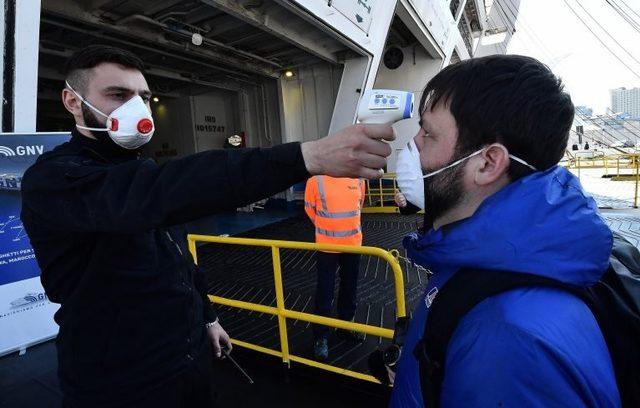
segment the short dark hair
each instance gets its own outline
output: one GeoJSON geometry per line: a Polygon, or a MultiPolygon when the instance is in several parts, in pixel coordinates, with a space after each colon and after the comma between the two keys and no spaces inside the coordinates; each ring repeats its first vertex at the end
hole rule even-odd
{"type": "MultiPolygon", "coordinates": [[[[456,152],[462,155],[479,149],[485,145],[497,142],[504,144],[511,154],[521,158],[539,170],[546,170],[560,161],[566,148],[574,114],[574,107],[569,94],[563,91],[562,81],[554,75],[548,67],[534,58],[517,55],[494,55],[466,60],[447,67],[430,80],[425,89],[420,104],[421,115],[428,108],[433,110],[439,103],[447,106],[455,119],[458,129],[456,152]]],[[[508,173],[512,181],[532,172],[527,167],[512,160],[508,173]]]]}
{"type": "Polygon", "coordinates": [[[144,65],[141,59],[131,52],[126,50],[111,46],[105,45],[91,45],[77,51],[68,59],[65,69],[65,77],[67,81],[77,92],[84,93],[86,92],[89,79],[89,70],[102,63],[113,63],[121,65],[128,68],[136,69],[144,74],[144,65]]]}

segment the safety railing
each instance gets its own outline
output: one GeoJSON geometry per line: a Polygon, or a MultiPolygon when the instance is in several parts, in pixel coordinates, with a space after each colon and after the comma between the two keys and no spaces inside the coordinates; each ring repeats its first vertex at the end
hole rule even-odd
{"type": "Polygon", "coordinates": [[[565,167],[572,169],[604,169],[606,174],[614,170],[619,174],[620,169],[635,169],[636,158],[637,154],[625,154],[623,155],[602,155],[590,157],[577,156],[562,162],[565,167]]]}
{"type": "Polygon", "coordinates": [[[270,355],[280,357],[288,367],[292,361],[370,382],[379,383],[377,379],[371,375],[334,366],[291,354],[289,348],[287,325],[287,319],[294,319],[341,329],[355,331],[371,335],[392,339],[394,331],[387,328],[352,322],[286,309],[284,295],[280,249],[289,249],[352,253],[379,257],[388,262],[392,269],[395,283],[396,307],[396,317],[406,317],[403,275],[395,250],[390,252],[379,248],[362,246],[350,246],[319,244],[303,242],[197,235],[189,234],[188,239],[189,249],[195,263],[198,264],[197,249],[197,242],[263,247],[271,248],[276,301],[276,307],[255,303],[209,295],[210,300],[217,304],[277,316],[280,341],[280,350],[271,349],[237,339],[232,339],[232,344],[270,355]]]}
{"type": "Polygon", "coordinates": [[[396,175],[395,173],[384,173],[380,179],[376,180],[366,180],[366,189],[364,205],[361,213],[398,213],[399,209],[395,202],[395,195],[398,190],[396,175]]]}
{"type": "Polygon", "coordinates": [[[638,196],[640,184],[640,153],[628,153],[630,154],[608,155],[595,155],[592,157],[586,157],[576,156],[560,163],[566,167],[566,168],[576,170],[576,175],[580,180],[582,176],[582,170],[599,169],[604,169],[603,177],[609,177],[613,180],[628,181],[635,181],[634,201],[633,207],[638,208],[638,196]]]}

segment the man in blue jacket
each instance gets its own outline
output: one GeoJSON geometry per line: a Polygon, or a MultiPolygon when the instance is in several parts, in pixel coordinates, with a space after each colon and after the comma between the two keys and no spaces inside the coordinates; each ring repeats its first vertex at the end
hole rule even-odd
{"type": "MultiPolygon", "coordinates": [[[[577,179],[565,169],[557,165],[565,150],[575,109],[560,80],[538,61],[528,57],[509,55],[472,59],[447,67],[429,82],[422,98],[419,136],[424,137],[424,145],[415,164],[423,169],[426,213],[424,230],[405,238],[404,244],[412,260],[433,272],[423,299],[414,312],[395,379],[390,407],[411,407],[423,405],[417,361],[412,351],[423,334],[430,307],[440,288],[462,268],[526,272],[552,278],[567,283],[587,286],[597,281],[606,270],[612,246],[612,234],[603,221],[592,198],[588,197],[577,179]]],[[[490,406],[591,407],[620,407],[620,399],[607,346],[593,315],[583,302],[569,293],[550,288],[537,287],[515,289],[487,299],[475,307],[461,320],[448,345],[440,401],[442,406],[486,407],[490,406]]]]}

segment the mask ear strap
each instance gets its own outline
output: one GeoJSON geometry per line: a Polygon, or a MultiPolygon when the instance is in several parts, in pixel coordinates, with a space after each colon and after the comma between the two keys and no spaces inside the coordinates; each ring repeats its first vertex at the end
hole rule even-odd
{"type": "MultiPolygon", "coordinates": [[[[67,87],[70,91],[74,93],[75,96],[81,100],[81,102],[85,104],[91,109],[98,114],[108,119],[108,115],[106,115],[102,112],[96,108],[82,97],[80,94],[75,91],[67,81],[65,81],[65,83],[67,87]]],[[[88,130],[93,130],[95,129],[85,128],[88,130]]],[[[100,130],[102,129],[97,129],[100,130]]]]}
{"type": "Polygon", "coordinates": [[[425,178],[431,177],[440,173],[463,162],[468,159],[482,152],[483,149],[481,149],[477,151],[452,163],[440,169],[422,176],[425,178]]]}
{"type": "Polygon", "coordinates": [[[111,129],[105,128],[95,128],[78,125],[76,123],[76,127],[80,129],[88,130],[93,131],[104,131],[109,130],[111,129]]]}
{"type": "Polygon", "coordinates": [[[507,147],[501,144],[495,144],[495,146],[498,146],[503,149],[507,152],[509,158],[515,161],[528,167],[532,170],[535,171],[539,171],[535,167],[531,165],[524,160],[516,156],[509,153],[507,147]]]}
{"type": "Polygon", "coordinates": [[[525,161],[511,154],[509,154],[509,157],[514,160],[526,166],[535,171],[538,171],[537,168],[536,168],[525,161]]]}

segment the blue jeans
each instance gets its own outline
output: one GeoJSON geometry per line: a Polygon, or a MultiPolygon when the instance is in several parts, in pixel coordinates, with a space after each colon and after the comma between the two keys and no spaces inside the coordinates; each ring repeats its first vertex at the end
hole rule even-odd
{"type": "MultiPolygon", "coordinates": [[[[360,254],[334,253],[316,252],[317,266],[317,278],[315,312],[316,314],[324,316],[331,316],[331,308],[334,298],[335,275],[339,265],[340,281],[337,310],[339,319],[348,320],[352,320],[355,314],[357,303],[357,286],[360,258],[360,254]]],[[[320,325],[314,325],[314,335],[316,338],[323,337],[327,338],[330,329],[328,326],[320,325]]]]}

